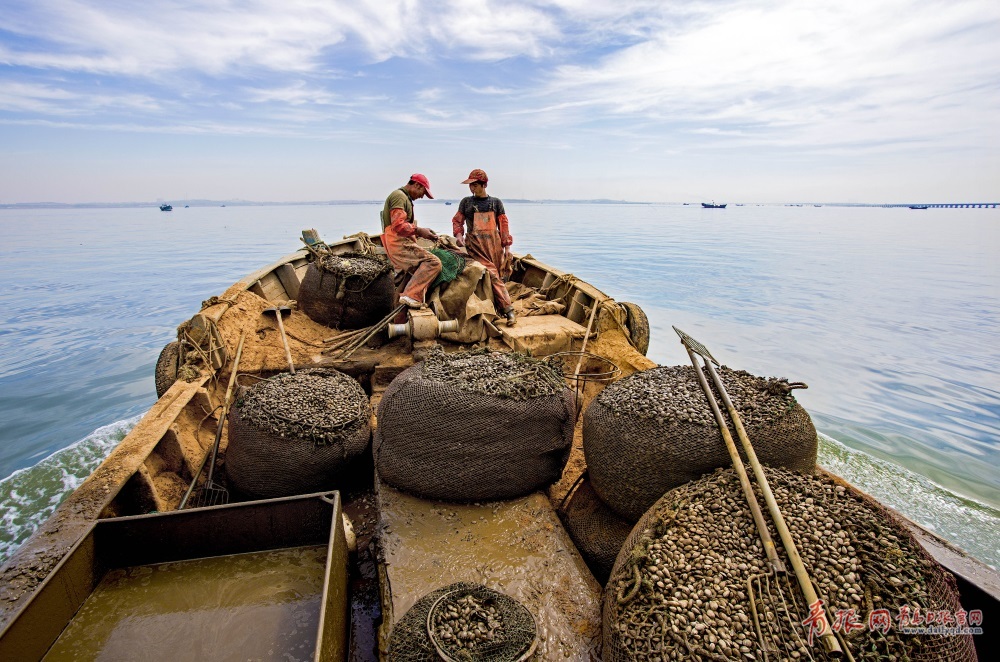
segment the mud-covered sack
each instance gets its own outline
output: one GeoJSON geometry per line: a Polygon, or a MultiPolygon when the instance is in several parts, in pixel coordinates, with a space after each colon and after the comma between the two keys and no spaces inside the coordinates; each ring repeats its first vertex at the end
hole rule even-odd
{"type": "Polygon", "coordinates": [[[446,354],[438,349],[424,361],[400,373],[387,388],[378,407],[378,423],[374,436],[374,460],[380,478],[398,489],[427,498],[460,501],[508,499],[526,495],[559,479],[572,443],[574,420],[574,397],[557,368],[519,354],[477,351],[446,354]]]}
{"type": "Polygon", "coordinates": [[[257,498],[273,498],[313,492],[333,488],[349,462],[367,450],[371,437],[372,410],[367,396],[358,382],[349,376],[333,369],[304,369],[292,374],[282,373],[256,384],[242,392],[231,409],[229,419],[229,439],[225,465],[229,483],[240,491],[257,498]]]}
{"type": "MultiPolygon", "coordinates": [[[[734,469],[721,470],[668,492],[638,521],[622,548],[605,590],[603,609],[603,659],[607,662],[675,659],[832,660],[817,636],[809,643],[810,612],[770,517],[767,526],[788,572],[776,577],[771,569],[734,469]]],[[[896,516],[867,496],[827,474],[806,474],[764,467],[768,482],[832,628],[838,623],[853,659],[969,662],[977,660],[972,635],[908,633],[903,630],[930,615],[957,614],[962,610],[954,576],[938,565],[896,516]],[[921,617],[905,622],[903,614],[921,617]],[[862,627],[844,628],[849,622],[862,627]]],[[[757,501],[764,504],[758,487],[757,501]]]]}
{"type": "MultiPolygon", "coordinates": [[[[629,521],[634,522],[666,491],[721,467],[731,466],[731,461],[713,414],[692,366],[663,366],[635,373],[606,387],[588,406],[583,418],[583,445],[593,487],[603,502],[629,521]]],[[[734,371],[723,366],[718,372],[746,430],[758,458],[763,464],[801,471],[813,470],[816,462],[818,443],[816,430],[807,412],[797,403],[786,380],[760,378],[744,371],[734,371]]],[[[716,400],[724,410],[720,394],[715,393],[716,400]]]]}
{"type": "Polygon", "coordinates": [[[297,300],[299,309],[315,322],[337,329],[354,329],[367,327],[379,321],[392,310],[394,301],[394,287],[391,264],[380,257],[355,253],[346,253],[338,255],[327,255],[308,265],[300,287],[297,300]]]}
{"type": "Polygon", "coordinates": [[[584,474],[575,488],[567,497],[558,511],[559,516],[575,545],[594,576],[602,585],[606,582],[624,542],[633,528],[633,524],[625,520],[600,500],[593,488],[588,477],[584,474]]]}

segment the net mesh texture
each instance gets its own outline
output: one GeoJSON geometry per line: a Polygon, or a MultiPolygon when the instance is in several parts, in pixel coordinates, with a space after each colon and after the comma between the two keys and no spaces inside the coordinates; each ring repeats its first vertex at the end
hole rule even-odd
{"type": "MultiPolygon", "coordinates": [[[[777,576],[770,569],[734,470],[721,470],[665,494],[636,525],[621,550],[605,592],[603,615],[604,661],[705,659],[724,660],[829,660],[817,636],[810,645],[806,621],[810,613],[782,549],[778,549],[789,571],[777,576]]],[[[866,496],[823,475],[810,475],[765,467],[767,479],[832,626],[844,633],[843,640],[855,660],[969,661],[977,659],[971,635],[906,634],[900,629],[899,608],[920,609],[922,613],[955,612],[961,609],[954,577],[937,564],[892,513],[866,496]],[[884,609],[887,621],[869,621],[872,614],[884,609]]],[[[771,537],[780,540],[769,521],[771,537]]]]}
{"type": "Polygon", "coordinates": [[[395,291],[391,264],[382,258],[358,253],[347,253],[339,255],[328,255],[309,265],[300,285],[298,296],[298,308],[316,322],[335,329],[357,329],[372,325],[387,315],[393,308],[395,291]]]}
{"type": "Polygon", "coordinates": [[[466,261],[464,256],[454,251],[441,248],[434,248],[429,251],[441,260],[442,268],[440,272],[429,288],[432,289],[440,284],[452,282],[464,270],[466,261]]]}
{"type": "Polygon", "coordinates": [[[439,351],[397,376],[384,393],[378,409],[378,425],[374,435],[374,457],[379,476],[393,487],[425,498],[461,501],[510,499],[526,495],[559,479],[572,443],[574,420],[574,396],[556,369],[541,361],[510,353],[492,352],[461,352],[449,354],[439,351]]]}
{"type": "MultiPolygon", "coordinates": [[[[603,502],[628,521],[634,522],[666,491],[695,479],[717,468],[731,465],[731,460],[710,408],[692,366],[668,366],[637,372],[607,387],[593,400],[584,413],[583,426],[584,451],[593,487],[603,502]]],[[[782,380],[766,379],[722,367],[720,376],[762,463],[800,471],[810,471],[815,465],[818,446],[817,433],[809,415],[782,384],[782,380]]],[[[724,410],[720,396],[716,392],[716,399],[724,410]]]]}
{"type": "Polygon", "coordinates": [[[428,662],[444,660],[460,660],[472,662],[515,662],[529,658],[537,643],[537,628],[532,614],[522,604],[511,597],[482,585],[468,582],[459,582],[436,590],[419,599],[394,626],[390,635],[388,659],[394,662],[428,662]]]}
{"type": "Polygon", "coordinates": [[[579,483],[562,505],[558,512],[559,516],[572,540],[594,576],[602,585],[606,583],[622,546],[632,529],[633,524],[625,520],[603,503],[594,491],[588,478],[585,474],[579,483]]]}
{"type": "Polygon", "coordinates": [[[368,448],[371,437],[371,408],[366,394],[358,382],[349,376],[333,369],[304,369],[292,374],[282,373],[242,390],[230,412],[229,443],[226,455],[226,471],[230,484],[246,494],[260,498],[273,498],[317,491],[331,487],[341,471],[368,448]]]}

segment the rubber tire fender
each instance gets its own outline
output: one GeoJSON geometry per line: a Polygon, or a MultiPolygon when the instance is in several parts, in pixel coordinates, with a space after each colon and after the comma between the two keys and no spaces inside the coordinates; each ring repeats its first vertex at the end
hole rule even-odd
{"type": "Polygon", "coordinates": [[[180,342],[176,341],[167,344],[161,351],[157,360],[155,368],[155,385],[157,398],[161,398],[165,392],[171,387],[176,380],[180,361],[180,342]]]}
{"type": "Polygon", "coordinates": [[[639,305],[631,302],[621,302],[620,305],[626,313],[626,322],[629,332],[629,339],[631,343],[641,354],[646,355],[648,350],[650,338],[650,328],[648,319],[646,315],[639,305]]]}

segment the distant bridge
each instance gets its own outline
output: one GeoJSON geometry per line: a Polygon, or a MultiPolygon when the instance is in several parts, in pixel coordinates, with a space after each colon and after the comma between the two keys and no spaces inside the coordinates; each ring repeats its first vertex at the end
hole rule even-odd
{"type": "Polygon", "coordinates": [[[890,208],[897,207],[922,208],[996,208],[1000,203],[996,202],[980,202],[978,203],[920,203],[898,204],[874,204],[869,206],[890,208]]]}

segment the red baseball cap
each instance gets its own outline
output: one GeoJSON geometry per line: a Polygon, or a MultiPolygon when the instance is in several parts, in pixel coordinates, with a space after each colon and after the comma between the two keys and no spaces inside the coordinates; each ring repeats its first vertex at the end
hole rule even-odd
{"type": "Polygon", "coordinates": [[[484,184],[488,183],[488,179],[487,175],[484,170],[480,169],[475,169],[470,172],[469,177],[464,181],[460,183],[465,184],[469,184],[475,182],[481,182],[484,184]]]}
{"type": "Polygon", "coordinates": [[[429,182],[426,176],[419,173],[415,173],[410,176],[410,180],[415,182],[423,186],[426,192],[426,196],[430,199],[433,199],[434,197],[431,193],[429,186],[429,182]]]}

